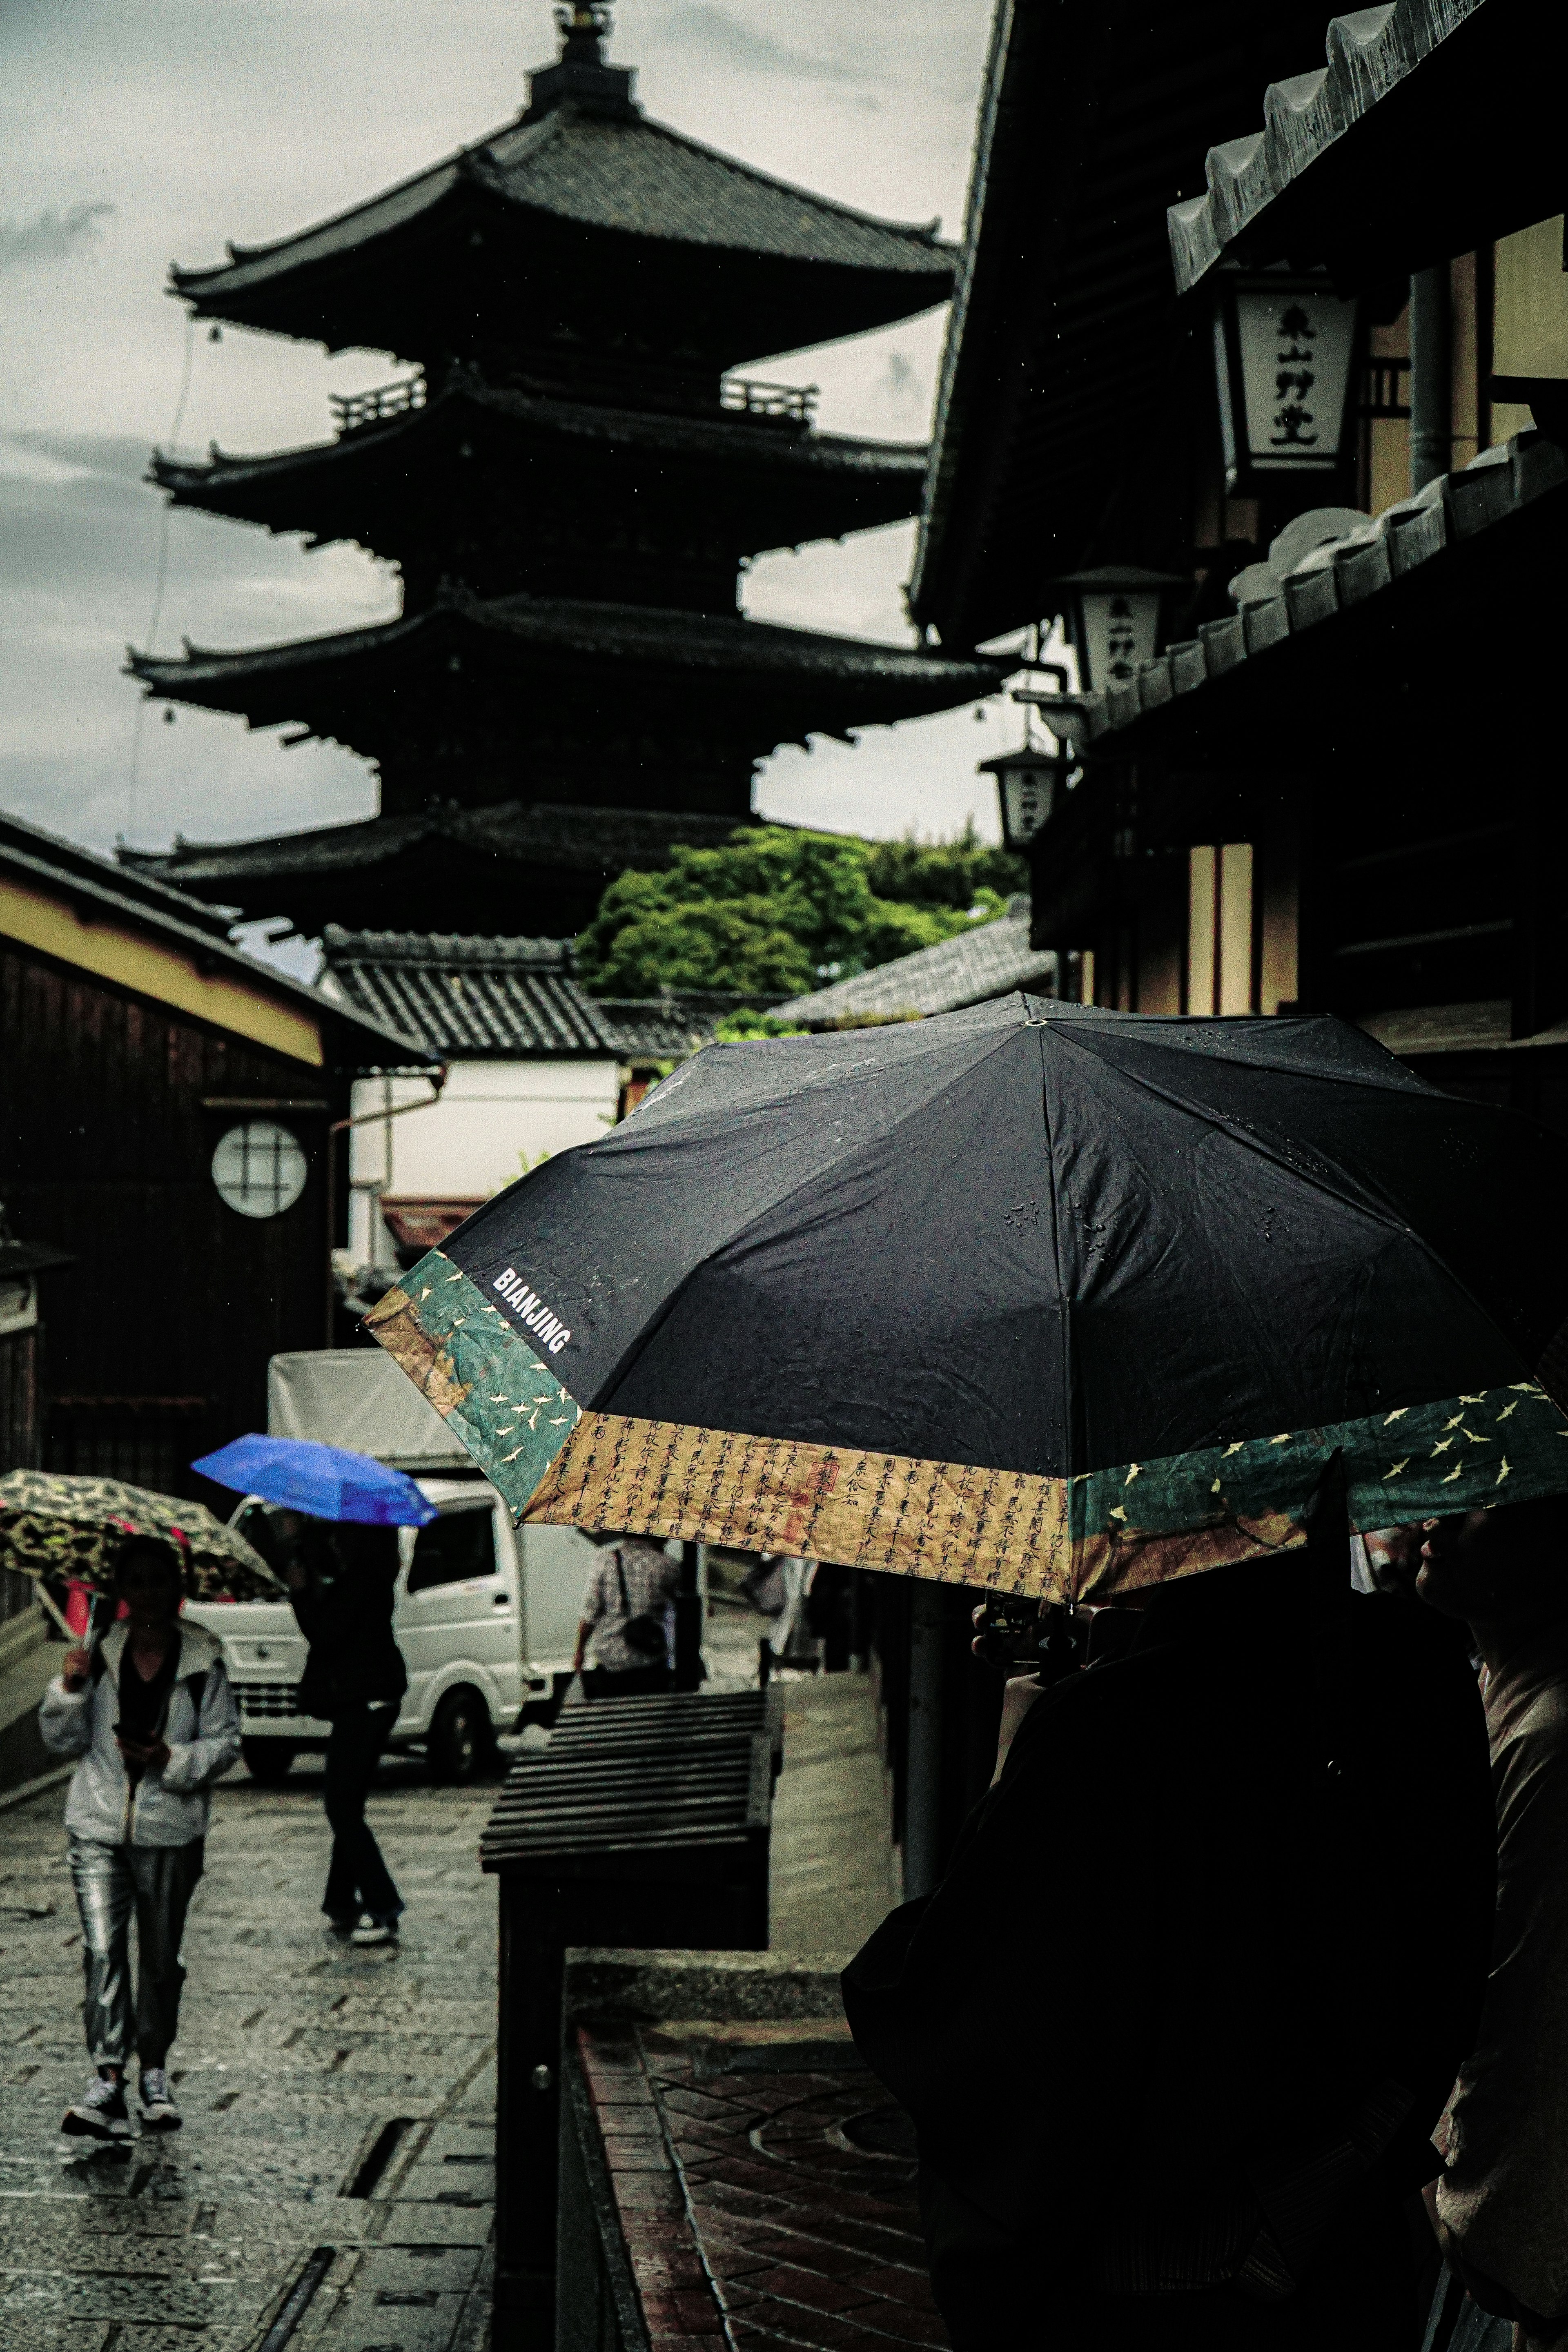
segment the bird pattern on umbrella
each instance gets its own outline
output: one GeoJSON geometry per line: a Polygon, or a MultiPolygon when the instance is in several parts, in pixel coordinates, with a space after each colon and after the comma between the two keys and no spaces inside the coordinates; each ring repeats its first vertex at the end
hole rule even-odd
{"type": "Polygon", "coordinates": [[[277,1599],[284,1591],[281,1583],[249,1543],[199,1503],[161,1495],[106,1477],[16,1470],[0,1478],[0,1565],[33,1577],[56,1577],[104,1591],[111,1587],[119,1550],[129,1536],[144,1536],[167,1542],[180,1559],[185,1597],[192,1601],[277,1599]]]}

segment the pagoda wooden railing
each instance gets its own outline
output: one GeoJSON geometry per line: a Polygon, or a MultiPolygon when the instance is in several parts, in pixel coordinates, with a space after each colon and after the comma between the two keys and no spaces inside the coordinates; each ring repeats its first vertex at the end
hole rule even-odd
{"type": "Polygon", "coordinates": [[[819,386],[798,387],[730,376],[721,382],[721,404],[725,410],[804,425],[811,424],[819,396],[819,386]]]}
{"type": "MultiPolygon", "coordinates": [[[[818,386],[793,386],[728,375],[721,381],[720,402],[724,411],[806,426],[813,419],[819,395],[818,386]]],[[[420,374],[377,386],[353,395],[331,394],[331,407],[338,433],[344,434],[393,419],[424,407],[429,395],[426,376],[420,374]]]]}
{"type": "Polygon", "coordinates": [[[387,383],[354,395],[331,395],[331,405],[338,432],[345,433],[424,407],[428,394],[426,378],[422,374],[387,383]]]}

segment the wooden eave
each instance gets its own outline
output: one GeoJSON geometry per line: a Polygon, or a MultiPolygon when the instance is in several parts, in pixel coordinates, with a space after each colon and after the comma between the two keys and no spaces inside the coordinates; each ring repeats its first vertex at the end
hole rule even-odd
{"type": "Polygon", "coordinates": [[[723,414],[707,417],[624,410],[532,395],[459,379],[420,407],[344,433],[333,441],[250,458],[217,450],[203,464],[154,455],[149,478],[178,503],[284,531],[310,531],[318,544],[347,538],[392,552],[414,473],[456,475],[453,490],[474,499],[493,497],[499,469],[541,461],[569,468],[573,495],[590,491],[596,475],[606,498],[629,499],[641,478],[652,475],[662,486],[688,476],[708,502],[727,506],[745,552],[838,535],[908,518],[918,511],[927,454],[923,445],[883,444],[723,414]]]}
{"type": "Polygon", "coordinates": [[[36,852],[24,845],[14,820],[0,839],[0,940],[12,937],[51,958],[226,1030],[269,1043],[266,1018],[246,1020],[245,1005],[279,1008],[279,1043],[296,1058],[310,1024],[339,1040],[331,1059],[339,1067],[400,1066],[428,1058],[416,1040],[350,1005],[341,1004],[253,958],[197,924],[152,905],[140,876],[121,878],[106,865],[101,880],[54,862],[44,835],[36,852]],[[55,936],[26,919],[29,909],[53,904],[69,908],[87,947],[75,952],[68,929],[55,936]],[[113,953],[116,940],[146,940],[149,952],[140,958],[113,953]]]}
{"type": "Polygon", "coordinates": [[[172,269],[169,290],[198,315],[323,342],[331,352],[357,345],[430,361],[479,340],[516,341],[526,282],[543,275],[556,298],[579,309],[585,334],[651,332],[656,347],[718,356],[721,363],[832,339],[912,316],[947,299],[954,257],[929,230],[886,223],[795,188],[642,118],[620,131],[689,158],[693,171],[715,184],[712,222],[696,235],[701,207],[687,207],[662,223],[657,186],[644,203],[630,185],[618,219],[592,217],[592,207],[527,185],[531,164],[594,119],[567,103],[537,121],[510,125],[459,155],[325,223],[264,247],[231,247],[228,263],[200,270],[172,269]],[[772,249],[766,231],[747,232],[747,191],[764,210],[823,223],[822,253],[772,249]],[[721,198],[727,184],[735,190],[737,221],[726,236],[721,198]],[[865,258],[831,251],[835,240],[866,247],[865,258]],[[869,257],[880,244],[886,263],[869,257]]]}
{"type": "MultiPolygon", "coordinates": [[[[1255,266],[1284,260],[1329,267],[1342,286],[1357,289],[1405,277],[1552,215],[1562,207],[1561,93],[1568,50],[1568,25],[1558,8],[1524,8],[1507,0],[1395,0],[1395,5],[1326,21],[1319,46],[1327,61],[1270,83],[1262,94],[1262,127],[1241,130],[1210,149],[1203,163],[1204,194],[1170,205],[1168,219],[1175,286],[1184,292],[1197,285],[1224,256],[1255,266]]],[[[1275,65],[1294,62],[1280,40],[1275,65]]]]}
{"type": "Polygon", "coordinates": [[[367,749],[367,719],[379,736],[406,733],[411,682],[422,675],[434,697],[451,698],[446,683],[455,658],[462,665],[457,695],[472,724],[518,727],[516,692],[525,683],[536,689],[532,709],[542,719],[555,710],[566,678],[595,689],[579,707],[584,719],[604,697],[604,725],[623,728],[626,685],[687,710],[694,689],[730,723],[778,741],[946,709],[996,690],[1005,668],[993,661],[965,662],[745,620],[581,601],[514,596],[487,600],[451,591],[420,613],[371,627],[235,654],[189,647],[181,660],[130,653],[127,667],[156,698],[242,713],[254,727],[300,719],[314,732],[367,749]]]}
{"type": "Polygon", "coordinates": [[[1237,101],[1261,86],[1282,43],[1322,36],[1317,0],[1291,0],[1262,12],[1240,0],[1173,0],[1153,14],[1091,6],[1089,0],[1015,0],[998,10],[980,112],[963,250],[943,361],[926,500],[910,600],[915,618],[956,650],[1042,617],[1058,575],[1092,563],[1130,561],[1169,570],[1185,548],[1172,485],[1177,440],[1185,486],[1194,369],[1213,370],[1173,287],[1165,210],[1198,156],[1237,120],[1237,101]]]}
{"type": "Polygon", "coordinates": [[[1282,582],[1279,593],[1173,646],[1111,691],[1045,710],[1047,725],[1068,725],[1091,762],[1190,772],[1218,766],[1277,772],[1348,760],[1405,776],[1415,761],[1490,763],[1506,737],[1526,743],[1555,722],[1556,674],[1517,656],[1521,635],[1554,643],[1568,594],[1561,549],[1568,510],[1568,456],[1532,430],[1390,509],[1373,524],[1315,551],[1282,582]]]}

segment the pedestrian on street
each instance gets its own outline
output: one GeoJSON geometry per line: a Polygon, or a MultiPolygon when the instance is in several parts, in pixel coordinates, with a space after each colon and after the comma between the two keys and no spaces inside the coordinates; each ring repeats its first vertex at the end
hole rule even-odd
{"type": "Polygon", "coordinates": [[[1464,2341],[1539,2352],[1568,2343],[1568,1504],[1554,1498],[1429,1523],[1416,1591],[1432,1608],[1468,1622],[1484,1664],[1483,1692],[1498,1821],[1499,1866],[1492,1963],[1478,2038],[1462,2068],[1436,2137],[1446,2167],[1426,2197],[1450,2271],[1478,2308],[1464,2341]],[[1495,2315],[1489,2334],[1479,2314],[1495,2315]]]}
{"type": "Polygon", "coordinates": [[[188,1905],[202,1874],[211,1784],[238,1759],[239,1719],[216,1638],[180,1619],[183,1567],[171,1543],[132,1536],[116,1560],[114,1590],[128,1615],[100,1640],[68,1650],[39,1707],[40,1733],[50,1752],[78,1759],[64,1813],[69,1865],[80,1918],[85,1982],[84,2025],[95,2078],[61,2123],[65,2134],[111,2143],[131,2137],[124,2081],[132,2046],[137,2051],[142,2126],[177,2128],[182,2119],[165,2072],[184,1980],[180,1950],[188,1905]],[[128,1937],[134,1912],[138,1954],[133,2030],[128,1937]]]}
{"type": "Polygon", "coordinates": [[[1479,2013],[1493,1895],[1493,1834],[1481,1708],[1467,1661],[1406,1600],[1350,1591],[1342,1512],[1337,1538],[1300,1553],[1196,1574],[1154,1590],[1130,1652],[1068,1675],[1017,1714],[998,1779],[970,1821],[936,1895],[894,1913],[846,1971],[846,2006],[860,2050],[916,2123],[933,2288],[956,2352],[1003,2352],[1036,2341],[1060,2352],[1415,2352],[1416,2273],[1402,2204],[1437,2168],[1429,2137],[1479,2013]]]}
{"type": "Polygon", "coordinates": [[[617,1534],[604,1540],[585,1587],[574,1660],[574,1672],[582,1673],[584,1698],[593,1699],[655,1694],[670,1690],[673,1680],[674,1605],[679,1591],[680,1570],[659,1545],[646,1538],[617,1534]],[[584,1672],[584,1659],[591,1646],[596,1664],[584,1672]]]}
{"type": "Polygon", "coordinates": [[[365,1817],[366,1800],[378,1761],[397,1719],[408,1674],[391,1626],[399,1564],[395,1527],[326,1521],[282,1509],[275,1515],[283,1541],[282,1569],[297,1621],[310,1647],[298,1692],[300,1711],[331,1723],[325,1764],[325,1809],[333,1841],[322,1908],[331,1927],[362,1946],[394,1942],[405,1906],[365,1817]]]}

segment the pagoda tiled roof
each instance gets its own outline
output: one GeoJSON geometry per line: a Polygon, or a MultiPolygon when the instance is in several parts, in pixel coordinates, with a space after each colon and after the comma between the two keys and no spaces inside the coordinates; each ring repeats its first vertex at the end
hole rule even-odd
{"type": "Polygon", "coordinates": [[[755,681],[828,681],[907,688],[935,709],[994,692],[1006,665],[977,657],[959,662],[937,654],[832,636],[755,620],[605,602],[516,596],[481,600],[452,588],[424,611],[364,628],[229,653],[188,644],[183,658],[165,658],[130,651],[128,667],[155,692],[204,700],[194,689],[217,688],[408,646],[444,622],[539,651],[755,681]]]}
{"type": "Polygon", "coordinates": [[[742,465],[751,469],[853,478],[898,478],[910,484],[910,512],[918,509],[927,457],[926,445],[872,440],[809,429],[800,430],[722,411],[708,415],[632,410],[605,404],[568,401],[490,384],[465,370],[422,404],[326,442],[251,456],[236,456],[213,445],[208,461],[190,461],[154,453],[151,478],[161,487],[187,498],[224,485],[242,485],[426,439],[443,411],[463,404],[500,417],[541,438],[607,444],[621,448],[742,465]]]}
{"type": "Polygon", "coordinates": [[[574,226],[761,257],[906,276],[911,281],[911,310],[941,302],[948,292],[955,253],[937,236],[936,226],[892,224],[773,177],[630,109],[618,118],[563,105],[535,120],[521,119],[365,203],[296,235],[257,247],[229,246],[229,262],[208,268],[172,270],[172,289],[205,313],[296,270],[349,255],[420,219],[466,184],[508,206],[574,226]]]}
{"type": "MultiPolygon", "coordinates": [[[[472,583],[483,593],[531,584],[518,559],[528,548],[528,517],[626,510],[634,500],[648,531],[681,544],[694,502],[738,557],[902,520],[919,513],[926,471],[924,446],[826,434],[792,421],[724,410],[695,415],[574,402],[489,383],[465,368],[416,405],[420,379],[395,389],[408,404],[329,441],[264,455],[236,457],[214,447],[206,462],[155,454],[150,478],[179,502],[278,530],[308,531],[316,545],[350,538],[405,563],[428,557],[453,532],[489,550],[472,583]]],[[[598,586],[586,544],[574,554],[575,574],[546,584],[580,596],[598,586]]],[[[637,593],[622,563],[606,552],[602,584],[615,596],[637,593]]],[[[645,593],[669,596],[672,583],[655,564],[645,593]]],[[[689,580],[680,601],[695,601],[689,580]]]]}
{"type": "Polygon", "coordinates": [[[232,890],[242,898],[258,885],[286,884],[290,877],[351,877],[447,843],[481,859],[526,862],[591,874],[605,869],[663,866],[676,843],[713,848],[728,845],[742,820],[729,814],[512,802],[471,808],[441,805],[299,832],[234,842],[191,842],[177,838],[171,850],[154,852],[121,847],[120,862],[136,873],[176,884],[179,890],[232,890]]]}

